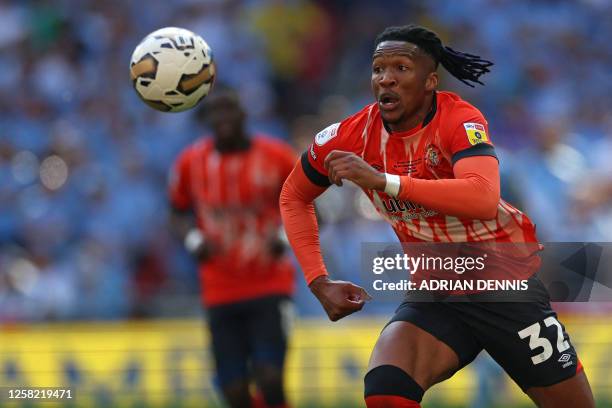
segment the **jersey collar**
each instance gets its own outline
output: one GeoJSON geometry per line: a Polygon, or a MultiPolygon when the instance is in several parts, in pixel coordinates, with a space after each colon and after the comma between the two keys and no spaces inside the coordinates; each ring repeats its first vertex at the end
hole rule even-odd
{"type": "Polygon", "coordinates": [[[434,118],[437,111],[437,91],[434,91],[432,101],[432,105],[428,113],[421,124],[412,129],[406,131],[400,132],[393,132],[388,126],[383,119],[382,121],[385,128],[387,132],[391,135],[401,137],[409,136],[415,133],[423,128],[429,124],[434,118]]]}

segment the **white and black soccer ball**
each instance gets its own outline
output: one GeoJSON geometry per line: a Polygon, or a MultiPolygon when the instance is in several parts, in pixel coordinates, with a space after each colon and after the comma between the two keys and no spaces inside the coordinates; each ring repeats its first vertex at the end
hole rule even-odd
{"type": "Polygon", "coordinates": [[[130,65],[130,77],[137,93],[145,103],[158,110],[168,112],[177,112],[184,111],[193,107],[209,93],[213,85],[215,77],[215,66],[210,48],[203,38],[189,30],[173,27],[166,27],[153,32],[144,38],[133,52],[130,65]]]}

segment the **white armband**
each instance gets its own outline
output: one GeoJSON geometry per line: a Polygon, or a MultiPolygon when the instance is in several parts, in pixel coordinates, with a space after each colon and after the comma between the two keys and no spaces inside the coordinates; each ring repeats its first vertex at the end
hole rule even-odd
{"type": "Polygon", "coordinates": [[[393,197],[397,197],[399,193],[400,189],[400,176],[391,174],[385,173],[386,183],[384,191],[387,194],[393,197]]]}

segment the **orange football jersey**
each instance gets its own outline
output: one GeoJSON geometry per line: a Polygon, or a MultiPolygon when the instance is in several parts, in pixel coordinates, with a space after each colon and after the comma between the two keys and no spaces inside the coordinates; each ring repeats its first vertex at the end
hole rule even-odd
{"type": "Polygon", "coordinates": [[[283,182],[293,168],[296,156],[288,145],[275,139],[259,135],[251,139],[250,147],[242,152],[221,153],[216,150],[212,138],[203,138],[184,150],[177,160],[170,178],[169,193],[173,207],[180,210],[192,209],[195,213],[198,225],[207,240],[213,242],[216,252],[210,259],[200,265],[200,278],[202,289],[202,300],[207,305],[215,305],[250,299],[261,296],[275,294],[292,294],[294,285],[294,269],[287,257],[274,258],[269,251],[269,242],[277,236],[281,224],[278,201],[283,182]]]}
{"type": "MultiPolygon", "coordinates": [[[[487,155],[496,157],[494,148],[490,138],[487,123],[480,111],[452,92],[436,92],[433,107],[422,125],[405,132],[391,132],[383,124],[377,103],[367,105],[364,109],[341,122],[331,125],[316,135],[312,144],[301,160],[304,171],[312,182],[321,186],[330,185],[323,163],[328,153],[333,150],[340,150],[354,152],[379,171],[422,179],[453,179],[453,164],[463,157],[487,155]]],[[[535,227],[526,215],[500,198],[496,218],[492,220],[469,219],[445,215],[411,202],[394,198],[380,191],[364,190],[380,215],[391,224],[401,242],[476,242],[481,241],[512,242],[536,242],[535,227]]]]}

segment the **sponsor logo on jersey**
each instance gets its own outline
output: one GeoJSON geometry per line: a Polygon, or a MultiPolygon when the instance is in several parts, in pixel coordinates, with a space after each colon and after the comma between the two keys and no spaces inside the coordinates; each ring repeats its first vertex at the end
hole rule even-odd
{"type": "Polygon", "coordinates": [[[469,141],[471,145],[474,145],[485,142],[488,142],[488,138],[485,129],[484,125],[477,123],[463,123],[469,141]]]}
{"type": "Polygon", "coordinates": [[[430,216],[436,214],[436,212],[428,209],[419,204],[416,204],[410,201],[402,200],[395,198],[386,198],[382,200],[382,202],[385,210],[390,213],[404,212],[408,212],[415,216],[409,218],[415,218],[423,216],[430,216]]]}
{"type": "Polygon", "coordinates": [[[400,160],[393,164],[393,169],[397,171],[401,175],[406,175],[414,173],[418,170],[418,166],[421,162],[421,158],[418,158],[414,160],[400,160]]]}
{"type": "Polygon", "coordinates": [[[336,123],[329,126],[318,133],[315,137],[315,143],[320,146],[324,145],[326,143],[337,135],[337,133],[340,123],[336,123]]]}
{"type": "Polygon", "coordinates": [[[314,161],[318,160],[317,159],[317,155],[314,150],[314,146],[312,143],[310,146],[309,152],[310,150],[310,154],[314,161]]]}

